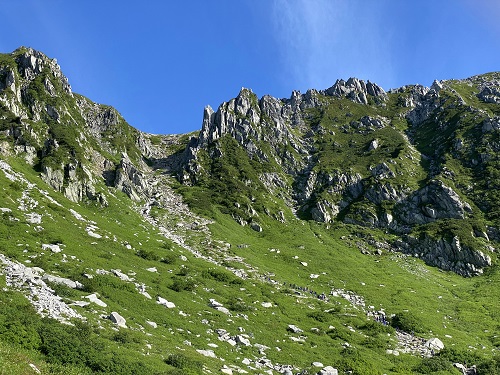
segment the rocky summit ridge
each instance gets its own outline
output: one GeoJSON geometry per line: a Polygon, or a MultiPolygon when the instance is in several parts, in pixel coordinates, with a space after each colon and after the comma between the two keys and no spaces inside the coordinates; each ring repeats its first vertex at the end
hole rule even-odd
{"type": "MultiPolygon", "coordinates": [[[[43,236],[43,221],[52,215],[38,213],[32,196],[41,196],[54,211],[63,208],[45,189],[45,186],[79,207],[105,213],[119,207],[139,213],[145,229],[148,224],[171,243],[211,266],[223,267],[240,280],[255,279],[272,286],[288,285],[298,296],[326,300],[325,295],[290,282],[276,281],[274,273],[263,270],[238,253],[223,234],[213,235],[213,225],[235,225],[246,233],[246,238],[265,238],[287,230],[288,227],[307,226],[326,232],[330,239],[315,233],[320,244],[338,240],[339,246],[355,247],[360,258],[388,254],[396,263],[406,255],[423,260],[426,264],[470,278],[496,267],[500,236],[500,73],[491,73],[460,80],[435,81],[430,88],[416,84],[386,91],[373,82],[350,78],[336,81],[329,89],[292,92],[290,98],[259,97],[244,87],[234,99],[224,102],[215,111],[211,107],[204,108],[201,131],[183,135],[153,135],[132,128],[114,107],[95,103],[73,92],[57,61],[34,49],[22,47],[10,54],[0,55],[0,167],[12,186],[24,186],[23,196],[11,201],[19,203],[28,226],[43,236]],[[41,180],[35,183],[26,176],[35,176],[41,180]],[[336,232],[349,233],[336,240],[336,232]]],[[[71,311],[69,318],[83,318],[76,312],[51,296],[50,288],[42,281],[43,268],[30,268],[2,256],[9,286],[32,285],[32,301],[42,300],[36,307],[42,315],[60,317],[52,310],[71,311]]],[[[125,274],[119,269],[91,270],[101,277],[118,277],[128,289],[154,300],[148,291],[151,287],[136,280],[134,273],[125,274]]],[[[118,236],[71,209],[77,227],[85,226],[85,233],[97,242],[103,239],[119,243],[118,236]]],[[[261,344],[260,359],[244,360],[248,367],[258,372],[267,366],[271,372],[290,373],[298,368],[271,362],[265,354],[270,348],[261,344]]],[[[379,317],[386,314],[372,306],[367,309],[361,297],[344,289],[332,288],[332,296],[346,298],[363,316],[379,317]]],[[[219,340],[232,346],[259,347],[248,334],[231,334],[219,327],[219,340]]],[[[229,319],[251,310],[230,299],[232,310],[210,298],[210,307],[229,319]]],[[[407,351],[433,357],[434,350],[422,346],[427,341],[407,332],[400,332],[408,344],[417,346],[407,351]]],[[[43,280],[68,286],[70,289],[86,290],[84,283],[46,273],[43,280]]],[[[160,261],[149,250],[134,249],[128,240],[120,244],[143,259],[160,261]]],[[[78,302],[80,308],[93,302],[101,307],[108,307],[95,293],[78,302]]],[[[39,242],[47,252],[61,252],[61,240],[39,242]]],[[[129,327],[116,310],[105,315],[121,328],[129,327]]],[[[206,279],[218,278],[236,285],[240,282],[226,275],[205,273],[206,279]]],[[[11,208],[1,208],[7,226],[16,221],[11,208]]],[[[195,285],[182,284],[177,275],[172,289],[187,290],[195,285]]],[[[155,301],[169,309],[177,308],[158,294],[155,301]]],[[[197,349],[200,355],[218,359],[212,349],[197,349]]],[[[291,341],[303,343],[306,339],[298,330],[291,341]]],[[[235,373],[243,368],[222,367],[222,373],[235,373]]],[[[319,373],[332,374],[338,370],[326,365],[319,373]]],[[[254,303],[267,309],[275,305],[258,301],[254,303]]],[[[183,264],[178,275],[186,276],[188,267],[183,264]]],[[[268,251],[279,259],[280,250],[273,248],[268,251]]],[[[321,273],[310,273],[309,280],[316,280],[321,273]]],[[[300,269],[307,268],[308,262],[300,260],[300,269]]],[[[89,282],[93,275],[86,273],[83,281],[89,282]]],[[[283,261],[298,262],[299,255],[283,261]]],[[[157,267],[150,267],[148,273],[158,273],[157,267]]],[[[250,245],[238,244],[238,250],[250,245]]]]}

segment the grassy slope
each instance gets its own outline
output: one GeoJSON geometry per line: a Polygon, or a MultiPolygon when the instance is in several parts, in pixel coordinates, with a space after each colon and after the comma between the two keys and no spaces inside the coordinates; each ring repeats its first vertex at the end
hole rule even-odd
{"type": "MultiPolygon", "coordinates": [[[[40,252],[40,243],[60,242],[65,245],[63,254],[76,256],[79,260],[60,263],[61,254],[47,254],[34,259],[33,263],[46,268],[49,272],[84,280],[80,274],[98,269],[120,269],[124,272],[135,271],[135,279],[146,284],[152,297],[159,295],[175,303],[177,308],[165,309],[136,292],[134,286],[113,276],[95,277],[99,282],[88,285],[108,304],[107,308],[92,307],[81,310],[93,325],[102,325],[109,328],[98,333],[111,350],[118,350],[158,371],[173,369],[161,361],[170,354],[182,353],[214,370],[222,366],[222,361],[201,357],[193,349],[208,349],[209,340],[220,346],[214,352],[228,363],[240,363],[245,356],[251,358],[258,353],[251,347],[236,350],[207,333],[207,329],[223,328],[236,335],[240,326],[253,335],[252,342],[268,345],[267,356],[276,363],[292,363],[304,369],[316,360],[343,369],[358,369],[358,373],[404,373],[419,362],[418,358],[403,355],[399,357],[385,354],[385,349],[395,347],[381,327],[369,325],[364,313],[337,297],[327,303],[311,298],[300,298],[287,289],[283,282],[309,287],[318,292],[328,292],[333,287],[351,290],[365,297],[367,304],[385,308],[389,314],[408,309],[417,314],[426,330],[424,337],[438,336],[449,346],[455,346],[465,351],[470,344],[487,355],[493,346],[491,333],[497,328],[492,292],[484,279],[466,279],[425,267],[417,260],[387,253],[379,257],[362,255],[356,247],[356,237],[350,237],[349,227],[327,227],[311,222],[294,221],[285,226],[262,217],[264,231],[259,233],[238,225],[227,215],[217,214],[212,230],[216,237],[232,244],[231,251],[259,269],[261,274],[273,273],[280,289],[260,280],[240,281],[218,267],[196,258],[175,246],[170,250],[161,247],[162,238],[147,224],[137,225],[141,220],[136,213],[125,207],[120,197],[111,201],[110,207],[99,212],[93,207],[71,203],[51,193],[66,208],[59,208],[32,194],[41,204],[35,211],[44,213],[42,224],[45,229],[42,234],[36,233],[24,222],[15,202],[7,203],[20,195],[2,175],[1,198],[20,221],[9,227],[3,220],[2,226],[8,233],[0,243],[3,252],[21,261],[40,252]],[[67,211],[70,206],[85,217],[95,221],[100,233],[111,238],[94,239],[88,236],[81,223],[67,211]],[[127,319],[128,333],[117,337],[109,322],[98,317],[116,310],[127,319]],[[152,252],[161,257],[175,253],[173,265],[141,258],[123,246],[122,242],[130,243],[134,248],[152,252]],[[230,318],[208,307],[208,298],[213,298],[233,308],[234,317],[230,318]],[[193,291],[176,292],[169,288],[175,279],[192,279],[196,286],[193,291]],[[486,289],[492,298],[481,297],[482,308],[471,313],[472,292],[476,288],[486,289]],[[304,329],[305,343],[292,342],[286,328],[291,323],[304,329]],[[157,322],[160,328],[154,329],[145,324],[145,319],[157,322]],[[273,302],[273,308],[263,308],[260,302],[273,302]],[[215,277],[207,275],[207,267],[216,270],[215,277]],[[146,268],[155,266],[159,273],[147,272],[146,268]],[[182,251],[188,259],[185,263],[178,258],[182,251]],[[354,347],[347,350],[341,345],[347,341],[354,347]],[[310,273],[321,274],[317,279],[310,279],[310,273]],[[208,326],[199,323],[203,318],[209,321],[208,326]],[[193,346],[180,344],[188,339],[193,346]],[[149,351],[145,346],[146,341],[153,346],[149,351]],[[311,332],[311,328],[319,328],[318,334],[311,332]],[[179,315],[179,309],[186,313],[187,317],[179,315]],[[308,262],[307,268],[301,265],[300,261],[308,262]],[[150,353],[146,358],[141,355],[146,351],[150,353]]],[[[3,361],[11,361],[13,348],[3,343],[5,349],[2,355],[3,361]]],[[[76,299],[88,293],[63,289],[69,299],[76,299]]],[[[39,354],[29,354],[31,360],[40,364],[39,354]]],[[[35,182],[39,177],[24,169],[35,182]]],[[[492,283],[498,279],[497,273],[491,272],[492,283]]]]}
{"type": "MultiPolygon", "coordinates": [[[[200,373],[198,363],[215,372],[225,363],[241,363],[242,358],[258,356],[256,348],[235,348],[219,341],[211,331],[222,327],[235,336],[241,327],[252,336],[252,342],[268,346],[267,355],[274,363],[291,363],[305,369],[314,361],[365,374],[413,372],[422,360],[405,354],[397,357],[385,353],[385,348],[394,348],[395,342],[388,335],[393,331],[370,323],[363,312],[339,298],[332,298],[328,303],[295,295],[287,285],[294,284],[327,293],[333,287],[352,291],[364,297],[367,305],[385,309],[388,314],[409,310],[418,318],[425,338],[439,337],[448,348],[455,348],[460,354],[456,361],[463,361],[472,354],[490,358],[500,343],[497,336],[499,316],[496,305],[500,292],[494,287],[500,280],[497,265],[480,278],[467,279],[423,265],[419,260],[391,253],[378,256],[361,254],[357,245],[362,235],[380,236],[379,232],[342,225],[325,226],[317,223],[290,219],[285,226],[261,214],[258,221],[265,228],[261,234],[240,226],[228,215],[210,209],[216,221],[211,227],[214,237],[231,244],[231,252],[243,258],[277,283],[273,286],[263,278],[241,281],[219,267],[193,257],[185,250],[167,241],[128,206],[131,202],[120,192],[110,199],[108,208],[73,204],[52,191],[48,194],[65,206],[60,208],[33,189],[30,194],[41,204],[32,211],[43,214],[43,231],[37,232],[27,222],[17,203],[25,186],[10,182],[0,173],[0,201],[3,207],[11,208],[17,223],[4,214],[0,223],[0,251],[15,259],[42,267],[48,272],[80,280],[86,285],[86,292],[58,288],[58,292],[70,300],[77,300],[91,292],[98,292],[109,307],[103,308],[94,305],[78,310],[88,316],[92,340],[106,348],[105,354],[119,352],[133,363],[145,363],[151,372],[176,371],[163,360],[172,354],[183,354],[192,361],[180,371],[200,373]],[[97,276],[90,281],[82,277],[82,273],[94,273],[98,269],[120,269],[125,273],[133,272],[136,280],[147,285],[153,299],[158,295],[176,304],[176,309],[167,309],[139,294],[132,283],[121,281],[113,275],[97,276]],[[116,310],[127,319],[128,330],[114,331],[111,323],[99,317],[116,310]],[[85,224],[75,218],[67,209],[73,208],[88,220],[95,221],[102,239],[91,238],[85,231],[85,224]],[[41,243],[63,243],[68,262],[63,263],[62,254],[41,254],[41,243]],[[293,342],[287,329],[288,324],[295,324],[304,330],[305,342],[293,342]],[[233,309],[231,318],[208,307],[210,297],[233,309]],[[215,354],[227,362],[200,356],[194,349],[209,349],[208,342],[216,343],[215,354]],[[147,319],[159,324],[157,330],[146,324],[147,319]],[[272,308],[263,308],[261,302],[273,302],[272,308]],[[176,291],[171,288],[174,283],[186,290],[176,291]],[[150,267],[157,267],[158,273],[146,271],[150,267]],[[168,258],[170,263],[159,262],[159,258],[168,258]],[[142,249],[145,259],[135,253],[142,249]],[[318,279],[311,279],[310,274],[319,274],[318,279]],[[187,256],[187,262],[180,259],[180,254],[187,256]],[[351,348],[344,348],[344,342],[351,343],[351,348]],[[125,243],[130,244],[134,249],[126,249],[125,243]],[[205,318],[209,324],[199,324],[205,318]]],[[[27,362],[33,362],[46,373],[78,373],[88,371],[74,366],[53,364],[52,358],[30,350],[24,341],[20,348],[0,339],[0,372],[19,375],[28,371],[27,362]]],[[[379,153],[393,153],[401,142],[388,128],[374,134],[357,136],[359,158],[355,160],[360,173],[367,174],[367,166],[379,161],[382,155],[364,152],[365,145],[375,136],[388,146],[379,153]]],[[[32,182],[42,185],[38,176],[32,169],[14,159],[9,162],[32,182]]],[[[336,154],[325,147],[320,154],[328,168],[344,164],[345,160],[336,158],[336,154]]],[[[356,104],[340,101],[357,120],[362,113],[356,104]]],[[[16,294],[2,294],[4,304],[16,302],[21,305],[23,300],[16,294]]],[[[40,331],[52,324],[34,318],[33,329],[40,331]]],[[[412,183],[416,186],[426,173],[417,167],[412,183]]],[[[330,128],[333,118],[328,113],[322,117],[325,128],[330,128]]],[[[18,332],[16,328],[3,322],[4,332],[18,332]]],[[[0,316],[10,316],[14,312],[0,308],[0,316]]],[[[347,142],[349,137],[340,135],[338,142],[347,142]]],[[[401,169],[414,166],[400,161],[401,169]]],[[[394,119],[394,127],[405,127],[394,119]]],[[[230,266],[244,267],[235,261],[230,266]]]]}

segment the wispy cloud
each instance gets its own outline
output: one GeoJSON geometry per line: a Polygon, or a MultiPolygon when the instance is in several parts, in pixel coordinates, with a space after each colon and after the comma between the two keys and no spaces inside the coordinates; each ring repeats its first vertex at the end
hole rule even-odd
{"type": "Polygon", "coordinates": [[[284,67],[284,72],[300,89],[313,88],[325,88],[333,84],[337,78],[347,78],[355,76],[376,81],[380,79],[387,81],[391,71],[387,49],[391,35],[382,35],[382,12],[376,6],[365,2],[338,0],[275,0],[273,4],[273,21],[284,67]]]}

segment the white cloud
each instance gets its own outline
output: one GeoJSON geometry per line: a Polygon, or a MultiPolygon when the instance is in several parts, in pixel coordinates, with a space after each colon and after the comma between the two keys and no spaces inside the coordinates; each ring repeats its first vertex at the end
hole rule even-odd
{"type": "Polygon", "coordinates": [[[275,0],[273,4],[273,20],[284,66],[284,75],[292,79],[294,84],[303,90],[309,88],[326,88],[333,84],[337,78],[347,78],[353,76],[377,82],[377,79],[387,80],[391,73],[387,48],[391,39],[389,35],[382,35],[383,14],[377,5],[370,5],[366,2],[335,0],[275,0]]]}

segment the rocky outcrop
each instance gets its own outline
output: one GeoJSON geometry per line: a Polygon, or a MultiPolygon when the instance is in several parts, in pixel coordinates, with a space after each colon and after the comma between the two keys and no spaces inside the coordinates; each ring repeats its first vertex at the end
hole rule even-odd
{"type": "Polygon", "coordinates": [[[21,47],[21,48],[13,52],[13,56],[17,54],[16,60],[20,76],[28,81],[32,81],[34,79],[46,69],[51,72],[54,77],[59,80],[65,93],[70,94],[72,93],[71,88],[67,79],[62,73],[56,59],[51,59],[42,53],[31,48],[25,48],[21,47]]]}
{"type": "Polygon", "coordinates": [[[495,81],[488,81],[483,83],[481,90],[477,95],[478,98],[487,103],[496,103],[496,104],[500,103],[500,81],[499,81],[493,80],[495,81]]]}
{"type": "Polygon", "coordinates": [[[55,294],[53,289],[48,286],[45,281],[49,281],[64,284],[70,287],[80,288],[81,284],[71,281],[71,280],[47,274],[43,269],[36,267],[28,267],[18,262],[13,261],[0,253],[0,260],[1,272],[5,277],[7,287],[8,286],[24,292],[26,296],[39,314],[43,316],[47,316],[65,323],[69,323],[71,319],[84,319],[82,316],[64,302],[63,299],[55,294]]]}
{"type": "Polygon", "coordinates": [[[106,197],[101,193],[96,192],[92,180],[82,167],[68,162],[68,164],[59,168],[53,168],[49,166],[42,166],[41,179],[55,190],[63,193],[65,197],[74,202],[79,202],[85,199],[97,202],[106,207],[107,203],[106,197]]]}
{"type": "Polygon", "coordinates": [[[394,211],[398,219],[402,224],[409,225],[413,225],[429,223],[441,219],[446,219],[450,218],[461,219],[465,218],[467,213],[472,211],[471,207],[467,202],[463,202],[458,194],[452,189],[439,180],[432,180],[431,182],[411,195],[397,206],[394,211]]]}
{"type": "Polygon", "coordinates": [[[475,276],[481,274],[483,268],[491,265],[491,257],[487,255],[482,251],[471,248],[461,243],[460,238],[456,236],[451,239],[441,238],[434,238],[426,234],[420,238],[408,236],[404,237],[404,241],[399,241],[396,245],[399,250],[410,255],[420,258],[430,265],[439,267],[444,270],[452,271],[464,276],[475,276]]]}
{"type": "Polygon", "coordinates": [[[387,93],[379,86],[369,81],[365,82],[356,78],[350,78],[346,81],[341,79],[336,81],[333,86],[326,90],[322,91],[323,94],[330,96],[341,97],[345,97],[354,101],[355,102],[363,104],[369,104],[369,97],[378,101],[378,102],[387,100],[387,93]]]}
{"type": "Polygon", "coordinates": [[[143,172],[132,163],[127,154],[123,153],[121,161],[117,169],[115,174],[114,187],[122,191],[135,201],[139,201],[148,195],[148,187],[143,172]]]}
{"type": "Polygon", "coordinates": [[[406,114],[406,117],[411,124],[415,125],[419,125],[429,118],[430,114],[439,106],[438,96],[437,92],[421,85],[414,85],[410,86],[404,86],[391,92],[396,93],[403,94],[400,98],[399,104],[405,108],[409,108],[406,114]]]}

